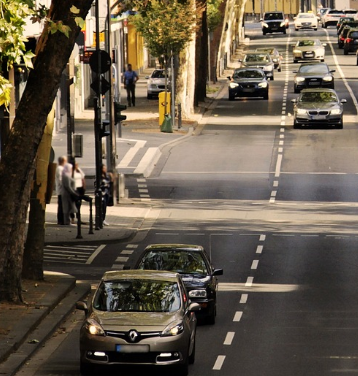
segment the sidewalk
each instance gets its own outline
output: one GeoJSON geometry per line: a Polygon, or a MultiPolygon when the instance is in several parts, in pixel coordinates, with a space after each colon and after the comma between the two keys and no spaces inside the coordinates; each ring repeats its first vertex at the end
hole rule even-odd
{"type": "MultiPolygon", "coordinates": [[[[35,353],[56,330],[64,319],[74,309],[76,301],[83,299],[90,293],[90,285],[76,281],[74,277],[65,274],[45,272],[44,281],[39,282],[24,280],[22,285],[24,302],[28,305],[11,305],[0,302],[0,375],[11,376],[35,353]]],[[[122,126],[122,137],[117,138],[118,150],[118,169],[119,173],[141,176],[145,176],[160,157],[160,151],[166,145],[177,142],[184,137],[188,137],[196,124],[200,124],[203,115],[213,101],[226,87],[226,75],[231,73],[234,66],[229,68],[214,86],[218,89],[206,101],[191,121],[183,122],[183,128],[172,133],[159,132],[157,100],[148,100],[142,96],[137,99],[137,106],[126,109],[127,119],[122,126]],[[123,161],[130,151],[134,146],[138,149],[136,154],[128,163],[123,161]],[[151,158],[144,157],[151,150],[151,158]],[[142,162],[142,171],[136,170],[142,162]],[[142,146],[138,148],[138,141],[142,146]]],[[[124,198],[116,205],[107,209],[107,221],[111,224],[100,230],[93,229],[93,234],[89,234],[89,225],[82,226],[81,231],[82,238],[78,238],[78,228],[74,226],[58,226],[56,217],[57,209],[57,197],[54,196],[46,209],[45,244],[61,243],[65,244],[74,243],[83,244],[92,243],[103,244],[130,238],[139,231],[145,219],[151,218],[151,203],[142,200],[124,198]]],[[[88,177],[94,174],[94,148],[93,121],[88,113],[89,118],[75,121],[76,133],[84,132],[85,158],[77,160],[88,177]]],[[[56,157],[67,154],[65,131],[61,131],[54,136],[53,143],[56,157]]],[[[90,212],[87,204],[83,204],[81,211],[86,222],[90,212]]],[[[146,82],[144,78],[147,72],[140,74],[143,79],[138,83],[145,89],[146,82]]]]}

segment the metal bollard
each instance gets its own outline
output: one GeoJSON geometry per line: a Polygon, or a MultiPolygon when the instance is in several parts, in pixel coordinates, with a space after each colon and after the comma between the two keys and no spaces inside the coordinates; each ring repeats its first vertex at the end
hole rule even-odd
{"type": "Polygon", "coordinates": [[[83,239],[81,232],[81,199],[78,199],[76,202],[76,207],[78,212],[77,219],[77,234],[76,239],[83,239]]]}
{"type": "Polygon", "coordinates": [[[118,175],[118,186],[119,198],[124,198],[125,196],[125,177],[123,173],[122,173],[118,175]]]}
{"type": "Polygon", "coordinates": [[[178,128],[179,130],[182,126],[182,118],[181,103],[178,103],[178,128]]]}

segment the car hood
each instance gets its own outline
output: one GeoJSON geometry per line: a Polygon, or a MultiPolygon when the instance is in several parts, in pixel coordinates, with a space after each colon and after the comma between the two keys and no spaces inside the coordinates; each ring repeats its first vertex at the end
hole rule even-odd
{"type": "Polygon", "coordinates": [[[315,77],[319,78],[327,76],[329,76],[329,74],[327,73],[304,73],[304,74],[299,73],[295,76],[297,77],[310,78],[315,78],[315,77]]]}
{"type": "Polygon", "coordinates": [[[264,82],[265,80],[261,78],[241,78],[239,79],[233,79],[233,82],[240,84],[241,83],[257,83],[264,82]]]}
{"type": "Polygon", "coordinates": [[[113,331],[134,329],[140,327],[142,331],[144,326],[148,330],[162,330],[179,316],[175,313],[147,312],[104,312],[95,310],[90,317],[94,319],[102,326],[104,330],[113,330],[113,331]]]}
{"type": "Polygon", "coordinates": [[[319,50],[323,49],[323,47],[317,46],[301,46],[297,47],[298,46],[294,47],[295,50],[306,51],[319,50]]]}
{"type": "Polygon", "coordinates": [[[208,283],[210,282],[211,278],[210,276],[203,276],[203,277],[190,274],[181,274],[181,277],[187,289],[191,290],[197,288],[205,288],[208,283]]]}
{"type": "MultiPolygon", "coordinates": [[[[163,78],[152,78],[148,81],[150,81],[150,83],[155,84],[163,84],[161,85],[165,84],[165,79],[163,78]]],[[[166,81],[169,82],[169,80],[166,81]]]]}
{"type": "Polygon", "coordinates": [[[267,63],[261,62],[263,63],[257,62],[243,62],[242,65],[244,67],[253,67],[258,68],[268,66],[269,66],[273,63],[267,63]]]}
{"type": "Polygon", "coordinates": [[[327,103],[323,102],[324,103],[300,102],[297,105],[298,109],[299,108],[310,110],[316,109],[325,110],[330,110],[336,108],[340,108],[340,105],[336,103],[332,103],[328,102],[327,103]]]}

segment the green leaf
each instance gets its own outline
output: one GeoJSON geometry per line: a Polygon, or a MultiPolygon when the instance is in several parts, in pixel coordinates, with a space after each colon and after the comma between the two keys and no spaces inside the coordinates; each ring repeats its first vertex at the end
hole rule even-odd
{"type": "Polygon", "coordinates": [[[80,12],[80,10],[76,7],[73,5],[70,9],[71,13],[75,14],[79,14],[80,12]]]}

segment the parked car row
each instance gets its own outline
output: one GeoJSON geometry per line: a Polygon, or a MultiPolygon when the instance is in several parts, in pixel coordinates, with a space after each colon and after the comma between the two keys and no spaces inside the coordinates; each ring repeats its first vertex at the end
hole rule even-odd
{"type": "Polygon", "coordinates": [[[201,321],[211,324],[215,323],[217,309],[216,305],[217,277],[223,274],[223,269],[214,269],[209,257],[202,246],[181,244],[155,244],[147,247],[134,266],[133,270],[109,271],[104,274],[94,295],[89,303],[77,302],[77,309],[85,311],[86,319],[80,331],[80,367],[82,375],[93,374],[95,370],[101,374],[105,374],[109,366],[118,365],[126,366],[143,365],[163,368],[167,366],[168,374],[174,371],[181,376],[187,376],[189,364],[193,364],[195,360],[196,324],[201,321]]]}

